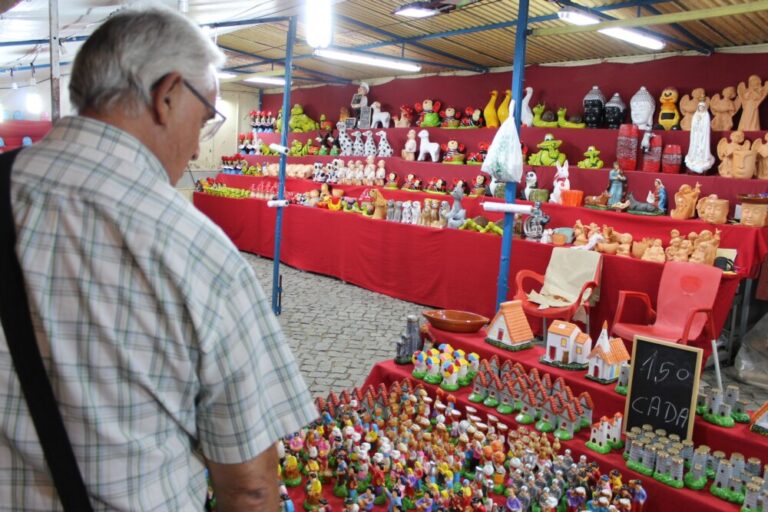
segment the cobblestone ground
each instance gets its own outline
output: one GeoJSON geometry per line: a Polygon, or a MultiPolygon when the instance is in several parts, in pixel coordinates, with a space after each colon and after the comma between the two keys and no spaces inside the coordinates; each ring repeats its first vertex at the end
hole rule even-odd
{"type": "MultiPolygon", "coordinates": [[[[279,320],[299,361],[301,371],[314,396],[325,396],[331,390],[337,391],[361,385],[375,362],[394,357],[394,344],[405,327],[405,319],[408,314],[420,315],[425,306],[399,300],[346,283],[334,278],[301,271],[282,264],[283,288],[282,313],[279,320]]],[[[272,260],[242,253],[253,266],[267,294],[271,296],[272,260]]],[[[751,408],[756,408],[768,399],[768,391],[738,382],[743,398],[751,402],[751,408]]],[[[703,385],[716,385],[714,371],[710,369],[702,374],[703,385]]],[[[723,384],[738,383],[723,370],[723,384]]]]}

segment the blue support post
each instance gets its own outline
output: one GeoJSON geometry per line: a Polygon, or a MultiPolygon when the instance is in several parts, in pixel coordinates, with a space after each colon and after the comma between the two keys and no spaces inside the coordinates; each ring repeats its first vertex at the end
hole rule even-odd
{"type": "MultiPolygon", "coordinates": [[[[290,113],[290,103],[293,51],[297,24],[296,17],[292,16],[289,21],[289,27],[286,45],[285,70],[284,78],[285,80],[282,109],[283,113],[281,131],[281,146],[288,147],[288,121],[290,113]]],[[[283,207],[277,207],[275,230],[275,244],[273,258],[272,308],[275,315],[279,315],[281,311],[281,285],[279,272],[282,228],[283,207]]],[[[283,200],[285,195],[286,165],[286,155],[281,154],[279,163],[278,200],[283,200]]]]}
{"type": "MultiPolygon", "coordinates": [[[[526,49],[528,22],[529,0],[520,0],[517,21],[512,86],[513,98],[515,98],[514,119],[519,134],[521,123],[520,119],[521,111],[521,103],[526,49]]],[[[496,309],[497,311],[501,303],[507,300],[509,273],[511,260],[514,217],[514,213],[504,213],[504,220],[502,246],[502,250],[497,288],[496,309]]],[[[515,203],[517,183],[505,183],[505,201],[511,204],[515,203]]]]}

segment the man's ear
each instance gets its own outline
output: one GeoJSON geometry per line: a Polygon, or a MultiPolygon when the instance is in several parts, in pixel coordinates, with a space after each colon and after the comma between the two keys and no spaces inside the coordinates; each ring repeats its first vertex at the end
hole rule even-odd
{"type": "Polygon", "coordinates": [[[180,98],[183,87],[183,80],[180,74],[176,72],[171,72],[158,81],[151,91],[151,101],[153,117],[156,123],[166,127],[169,124],[173,111],[179,107],[180,98]]]}

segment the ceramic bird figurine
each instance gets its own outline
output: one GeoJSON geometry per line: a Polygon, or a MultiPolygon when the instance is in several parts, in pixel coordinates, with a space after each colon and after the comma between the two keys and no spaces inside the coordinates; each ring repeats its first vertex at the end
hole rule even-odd
{"type": "Polygon", "coordinates": [[[509,117],[510,113],[511,90],[507,89],[505,92],[505,96],[503,100],[499,106],[497,110],[497,115],[499,124],[503,124],[505,120],[509,117]]]}
{"type": "Polygon", "coordinates": [[[522,102],[521,107],[521,124],[528,126],[533,126],[533,114],[532,110],[530,106],[530,102],[533,92],[533,87],[525,87],[525,95],[522,102]]]}
{"type": "Polygon", "coordinates": [[[491,93],[491,96],[488,103],[484,108],[483,113],[485,118],[486,126],[490,128],[498,128],[500,125],[499,120],[497,116],[496,109],[496,102],[498,95],[498,91],[494,89],[491,93]]]}

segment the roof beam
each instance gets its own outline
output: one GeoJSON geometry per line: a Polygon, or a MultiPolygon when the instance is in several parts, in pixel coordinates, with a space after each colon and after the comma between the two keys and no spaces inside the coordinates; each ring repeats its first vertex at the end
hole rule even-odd
{"type": "MultiPolygon", "coordinates": [[[[689,38],[694,43],[699,46],[701,54],[702,53],[710,54],[714,52],[714,48],[704,41],[696,36],[678,23],[674,23],[669,25],[685,37],[689,38]]],[[[653,6],[648,5],[643,7],[651,13],[655,15],[663,14],[653,6]]]]}
{"type": "Polygon", "coordinates": [[[577,26],[575,25],[537,29],[532,30],[532,34],[537,36],[560,35],[595,31],[608,28],[625,28],[642,27],[680,22],[690,21],[764,11],[768,10],[768,0],[758,0],[749,3],[687,11],[643,17],[607,21],[592,25],[577,26]]]}
{"type": "MultiPolygon", "coordinates": [[[[364,50],[393,45],[406,44],[410,44],[419,41],[442,38],[473,33],[512,27],[517,26],[517,19],[513,20],[448,31],[439,32],[403,38],[396,38],[389,41],[383,41],[355,47],[358,50],[364,50]]],[[[650,5],[660,3],[668,3],[673,0],[632,0],[623,2],[594,8],[591,11],[602,12],[610,11],[618,9],[650,5]]],[[[556,14],[530,17],[528,24],[537,23],[558,19],[556,14]]]]}
{"type": "MultiPolygon", "coordinates": [[[[488,68],[482,66],[478,66],[475,62],[465,59],[456,56],[438,49],[432,48],[426,45],[411,42],[410,44],[415,47],[429,52],[464,64],[469,67],[457,68],[458,69],[466,69],[481,72],[487,72],[488,68]]],[[[397,38],[396,34],[367,24],[346,16],[339,16],[339,19],[345,22],[386,37],[397,38]]],[[[354,47],[345,49],[348,50],[360,51],[366,48],[354,47]]],[[[399,41],[391,44],[400,44],[405,41],[399,41]]]]}
{"type": "MultiPolygon", "coordinates": [[[[226,71],[240,72],[245,68],[263,64],[275,64],[283,61],[272,59],[265,59],[255,54],[245,51],[233,48],[219,44],[218,46],[224,50],[229,51],[259,60],[256,62],[222,69],[226,71]]],[[[350,84],[350,80],[340,78],[336,76],[307,68],[294,64],[292,69],[313,75],[322,80],[328,82],[344,84],[350,84]]],[[[294,77],[294,79],[303,79],[300,77],[294,77]]],[[[295,61],[298,57],[292,59],[295,61]]]]}

